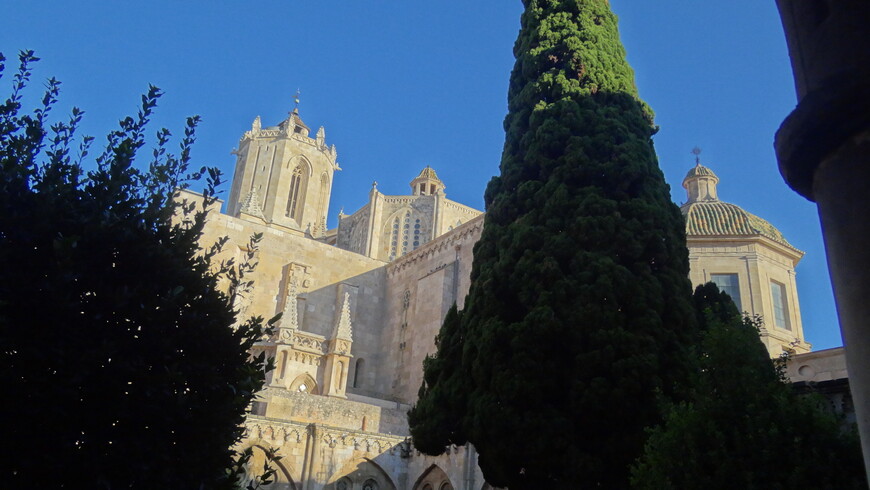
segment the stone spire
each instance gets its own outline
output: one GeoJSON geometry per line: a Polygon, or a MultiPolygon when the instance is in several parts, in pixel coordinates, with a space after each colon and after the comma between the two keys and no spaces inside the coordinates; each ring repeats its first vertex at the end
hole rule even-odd
{"type": "Polygon", "coordinates": [[[263,219],[265,222],[265,217],[263,213],[258,194],[254,187],[248,194],[242,203],[240,210],[240,212],[248,214],[263,219]]]}
{"type": "Polygon", "coordinates": [[[281,322],[279,328],[278,342],[291,344],[293,335],[299,328],[298,321],[298,295],[295,283],[291,283],[285,302],[284,308],[282,312],[281,322]]]}
{"type": "Polygon", "coordinates": [[[345,293],[344,296],[343,303],[338,320],[335,327],[334,338],[343,340],[352,341],[352,329],[350,311],[350,304],[349,293],[345,293]]]}

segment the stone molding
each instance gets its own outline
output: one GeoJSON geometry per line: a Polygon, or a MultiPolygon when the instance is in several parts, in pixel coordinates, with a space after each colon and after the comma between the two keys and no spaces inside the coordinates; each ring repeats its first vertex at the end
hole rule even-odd
{"type": "Polygon", "coordinates": [[[450,246],[460,246],[462,242],[472,239],[476,242],[483,228],[484,220],[484,214],[481,215],[461,225],[397,259],[387,266],[387,275],[394,275],[411,266],[419,261],[428,259],[450,246]]]}
{"type": "Polygon", "coordinates": [[[281,446],[287,443],[301,443],[307,434],[316,427],[320,442],[332,448],[340,445],[364,451],[369,454],[381,454],[387,452],[395,455],[397,450],[408,454],[411,447],[407,437],[366,431],[347,429],[327,425],[272,419],[255,415],[248,415],[244,424],[244,438],[251,440],[264,440],[275,446],[281,446]]]}

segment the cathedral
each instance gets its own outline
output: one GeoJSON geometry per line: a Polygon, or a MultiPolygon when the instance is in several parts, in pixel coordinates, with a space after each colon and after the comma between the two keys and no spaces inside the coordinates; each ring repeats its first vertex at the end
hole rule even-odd
{"type": "MultiPolygon", "coordinates": [[[[367,205],[350,214],[340,213],[336,229],[326,229],[333,180],[340,169],[335,146],[327,144],[323,126],[313,135],[296,110],[277,126],[263,127],[258,117],[239,142],[232,185],[224,213],[211,212],[203,237],[203,244],[228,236],[223,258],[243,259],[255,232],[264,236],[255,253],[254,289],[236,303],[241,316],[283,314],[274,335],[256,347],[274,359],[275,369],[267,374],[266,386],[246,421],[245,447],[254,447],[255,459],[250,467],[252,477],[262,467],[263,449],[276,448],[279,456],[277,481],[268,488],[303,490],[479,490],[491,488],[482,477],[474,446],[450,447],[437,458],[417,452],[410,442],[406,415],[422,382],[422,360],[436,349],[434,341],[447,310],[455,303],[461,308],[469,287],[473,247],[483,228],[483,212],[449,199],[434,169],[426,167],[410,180],[410,194],[388,195],[372,185],[367,205]]],[[[794,270],[803,255],[771,223],[719,198],[715,173],[697,161],[681,183],[688,194],[683,204],[693,285],[712,281],[731,296],[743,312],[765,319],[759,335],[772,356],[809,353],[811,346],[804,340],[794,270]]]]}

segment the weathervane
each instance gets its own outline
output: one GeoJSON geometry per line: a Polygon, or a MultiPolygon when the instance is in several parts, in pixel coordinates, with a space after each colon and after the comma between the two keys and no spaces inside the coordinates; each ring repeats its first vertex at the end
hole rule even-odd
{"type": "Polygon", "coordinates": [[[691,153],[695,155],[696,165],[700,165],[700,155],[702,151],[701,148],[700,148],[696,146],[692,149],[691,153]]]}
{"type": "Polygon", "coordinates": [[[294,96],[295,108],[295,110],[298,110],[298,107],[300,102],[300,98],[301,92],[298,88],[294,96]]]}

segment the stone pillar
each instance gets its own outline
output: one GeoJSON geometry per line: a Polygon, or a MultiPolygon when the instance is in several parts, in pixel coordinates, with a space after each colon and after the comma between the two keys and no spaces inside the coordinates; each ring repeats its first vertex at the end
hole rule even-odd
{"type": "Polygon", "coordinates": [[[370,199],[367,228],[366,241],[363,248],[360,253],[372,258],[378,258],[378,248],[380,241],[380,228],[382,211],[381,200],[382,195],[377,189],[377,182],[373,182],[370,194],[370,199]]]}
{"type": "Polygon", "coordinates": [[[870,291],[870,198],[865,188],[870,179],[870,45],[867,41],[866,26],[870,24],[870,2],[863,0],[776,0],[782,19],[794,74],[798,101],[797,107],[785,120],[776,135],[775,145],[781,173],[790,187],[818,205],[835,297],[846,349],[847,365],[864,455],[865,468],[870,469],[870,303],[867,298],[870,291]]]}
{"type": "Polygon", "coordinates": [[[477,485],[475,479],[475,475],[477,467],[477,457],[476,448],[470,443],[468,443],[464,446],[465,450],[464,473],[463,490],[476,490],[477,485]]]}
{"type": "Polygon", "coordinates": [[[311,424],[307,427],[306,444],[304,450],[304,454],[303,467],[301,477],[301,490],[316,490],[322,487],[318,485],[317,475],[320,470],[319,452],[320,450],[320,430],[316,424],[311,424]]]}

